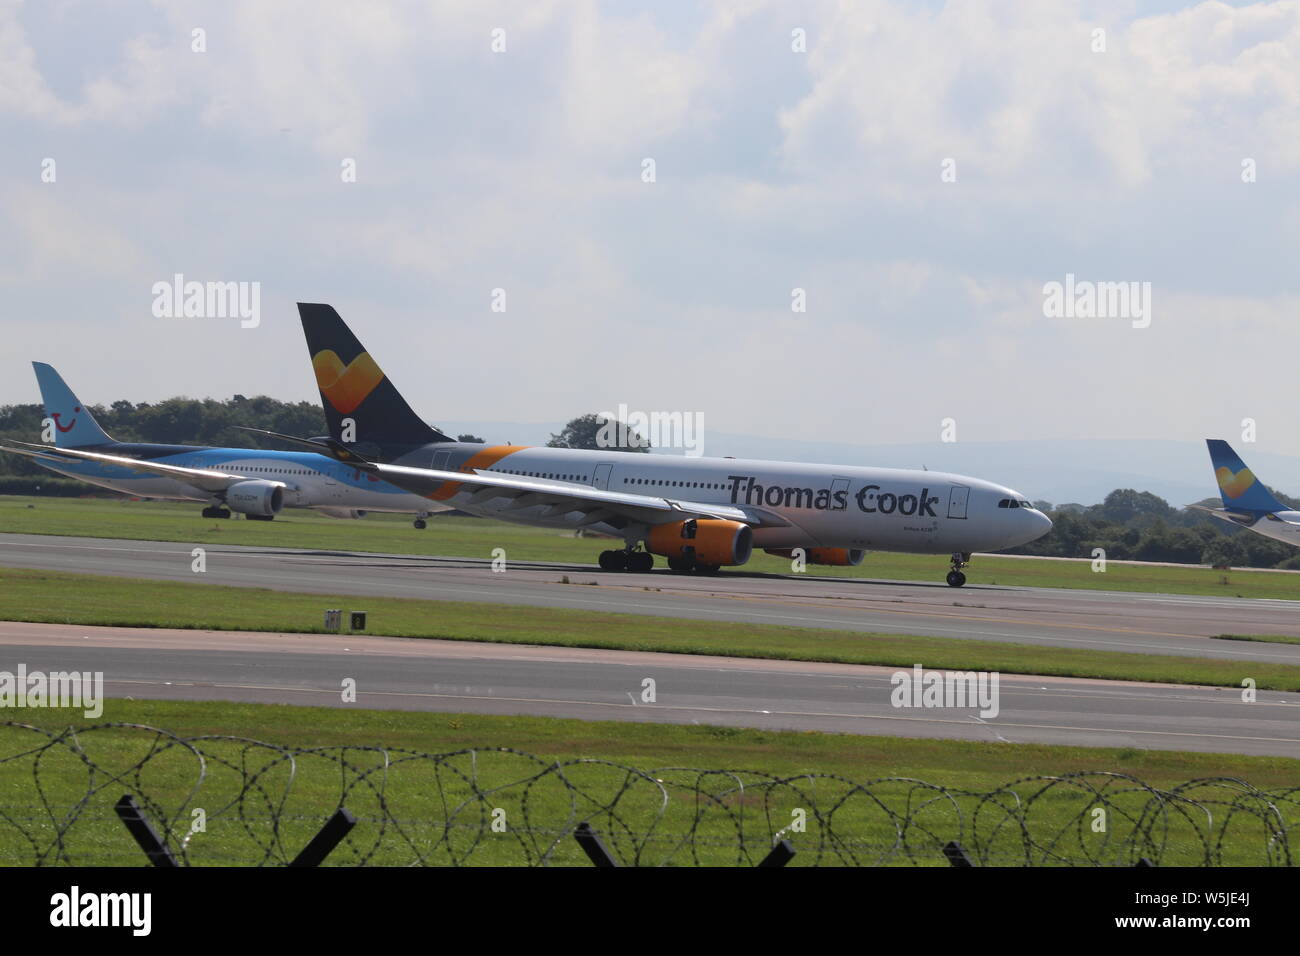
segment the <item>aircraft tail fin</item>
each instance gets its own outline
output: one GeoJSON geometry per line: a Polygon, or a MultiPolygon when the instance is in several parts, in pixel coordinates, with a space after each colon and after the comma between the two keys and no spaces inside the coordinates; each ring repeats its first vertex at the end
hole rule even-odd
{"type": "Polygon", "coordinates": [[[67,448],[113,444],[113,439],[101,428],[88,408],[80,402],[55,369],[50,365],[38,362],[32,362],[46,415],[53,422],[55,446],[67,448]]]}
{"type": "Polygon", "coordinates": [[[1223,504],[1230,511],[1265,513],[1288,510],[1256,477],[1226,441],[1207,438],[1207,444],[1223,504]]]}
{"type": "Polygon", "coordinates": [[[413,411],[332,306],[325,304],[299,303],[298,308],[331,437],[334,441],[367,449],[377,449],[380,457],[390,459],[422,445],[455,440],[428,424],[413,411]]]}

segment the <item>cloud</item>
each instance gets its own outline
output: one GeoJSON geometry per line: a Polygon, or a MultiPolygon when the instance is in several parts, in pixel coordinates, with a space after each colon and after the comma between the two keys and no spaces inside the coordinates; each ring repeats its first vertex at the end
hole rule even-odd
{"type": "MultiPolygon", "coordinates": [[[[932,440],[941,417],[957,417],[967,438],[1201,436],[1208,423],[1257,405],[1276,434],[1300,425],[1289,401],[1290,366],[1277,342],[1296,306],[1300,129],[1300,3],[1202,4],[1147,14],[1116,4],[719,3],[712,7],[575,3],[158,3],[115,17],[90,4],[21,5],[0,0],[0,136],[21,146],[0,157],[0,273],[10,314],[44,317],[42,326],[7,322],[0,359],[7,369],[43,353],[51,331],[76,326],[81,353],[114,356],[76,369],[88,395],[152,400],[177,392],[314,398],[291,303],[300,299],[335,301],[418,406],[435,418],[560,420],[602,407],[699,410],[721,431],[879,441],[932,440]],[[262,282],[264,327],[248,334],[197,321],[160,324],[148,315],[149,287],[179,271],[196,279],[262,282]],[[1044,319],[1041,286],[1070,272],[1096,280],[1153,282],[1157,312],[1151,329],[1044,319]],[[59,183],[39,183],[40,157],[59,158],[59,183]],[[490,312],[491,290],[507,289],[508,313],[490,312]],[[807,290],[808,312],[790,312],[793,288],[807,290]],[[642,158],[657,160],[657,182],[640,181],[642,158]],[[1245,157],[1258,162],[1259,182],[1240,181],[1245,157]],[[207,53],[190,51],[194,28],[206,29],[207,53]],[[356,159],[357,182],[341,180],[342,159],[356,159]],[[940,181],[943,159],[956,161],[957,182],[940,181]],[[806,30],[808,52],[791,50],[793,29],[806,30]],[[492,52],[493,29],[505,29],[506,52],[492,52]],[[1093,52],[1094,29],[1105,29],[1106,52],[1093,52]]],[[[0,401],[30,401],[26,374],[0,375],[0,401]]]]}

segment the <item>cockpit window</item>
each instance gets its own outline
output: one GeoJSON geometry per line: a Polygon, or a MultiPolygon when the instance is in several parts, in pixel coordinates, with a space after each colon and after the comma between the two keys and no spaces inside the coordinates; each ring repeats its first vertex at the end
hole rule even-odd
{"type": "Polygon", "coordinates": [[[1021,506],[1018,501],[1014,499],[1011,499],[1008,506],[1011,508],[1017,508],[1021,506]]]}
{"type": "Polygon", "coordinates": [[[1009,499],[1001,499],[998,503],[998,507],[1004,509],[1009,507],[1009,499]]]}

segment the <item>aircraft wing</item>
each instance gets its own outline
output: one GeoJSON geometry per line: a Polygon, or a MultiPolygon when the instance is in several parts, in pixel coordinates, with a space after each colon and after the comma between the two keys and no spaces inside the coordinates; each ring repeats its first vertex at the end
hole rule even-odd
{"type": "Polygon", "coordinates": [[[714,518],[735,521],[753,526],[785,523],[774,515],[769,516],[759,510],[727,505],[695,502],[599,489],[588,486],[527,477],[497,474],[483,470],[464,472],[445,471],[359,461],[354,456],[348,465],[375,474],[391,484],[417,494],[445,502],[460,491],[470,491],[470,503],[481,504],[494,499],[509,499],[506,512],[537,506],[546,506],[544,516],[551,517],[577,512],[585,514],[578,526],[593,524],[619,517],[652,525],[664,524],[694,518],[714,518]]]}
{"type": "MultiPolygon", "coordinates": [[[[86,460],[126,468],[137,472],[172,478],[186,483],[206,494],[223,492],[231,485],[237,482],[261,477],[252,475],[243,475],[208,469],[199,469],[168,465],[121,456],[5,440],[0,445],[0,449],[37,460],[64,461],[86,460]]],[[[272,481],[272,483],[287,487],[284,482],[272,481]]]]}
{"type": "Polygon", "coordinates": [[[1252,525],[1261,518],[1272,521],[1293,526],[1300,525],[1300,522],[1289,521],[1271,513],[1258,513],[1236,512],[1223,509],[1212,508],[1196,504],[1187,505],[1188,508],[1202,511],[1222,520],[1244,526],[1252,525]]]}
{"type": "Polygon", "coordinates": [[[332,438],[304,439],[261,429],[242,428],[247,431],[307,447],[360,470],[369,472],[402,489],[444,503],[464,488],[472,490],[470,502],[478,505],[494,498],[511,498],[507,511],[542,505],[547,506],[546,518],[581,511],[585,516],[578,524],[584,526],[620,517],[652,525],[664,524],[691,518],[713,518],[736,521],[755,527],[781,527],[791,524],[779,515],[761,508],[686,501],[677,499],[596,489],[590,486],[477,470],[473,472],[445,471],[371,462],[332,438]]]}

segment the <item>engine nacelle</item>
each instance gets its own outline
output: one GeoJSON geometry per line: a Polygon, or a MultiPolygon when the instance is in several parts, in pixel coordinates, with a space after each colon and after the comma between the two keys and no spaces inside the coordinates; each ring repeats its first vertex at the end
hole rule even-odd
{"type": "Polygon", "coordinates": [[[699,564],[712,565],[742,565],[748,561],[752,553],[752,530],[748,525],[738,522],[716,519],[689,519],[681,522],[652,526],[645,548],[652,553],[671,558],[692,559],[699,564]]]}
{"type": "Polygon", "coordinates": [[[226,504],[231,510],[242,514],[260,516],[274,516],[282,509],[284,487],[283,483],[259,479],[248,479],[231,485],[226,492],[226,504]]]}
{"type": "MultiPolygon", "coordinates": [[[[805,560],[809,564],[832,566],[856,566],[861,564],[866,554],[866,550],[818,547],[805,549],[805,560]]],[[[785,558],[793,558],[793,549],[767,549],[768,554],[785,558]]]]}
{"type": "Polygon", "coordinates": [[[327,507],[322,507],[314,509],[323,514],[332,518],[343,519],[357,519],[364,518],[367,513],[365,510],[327,507]]]}

